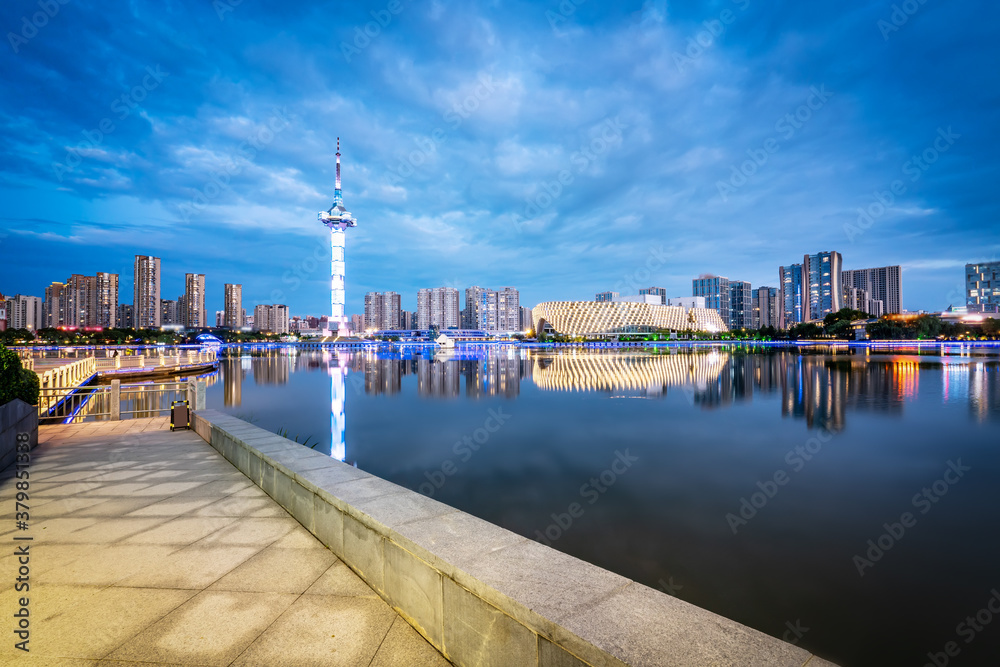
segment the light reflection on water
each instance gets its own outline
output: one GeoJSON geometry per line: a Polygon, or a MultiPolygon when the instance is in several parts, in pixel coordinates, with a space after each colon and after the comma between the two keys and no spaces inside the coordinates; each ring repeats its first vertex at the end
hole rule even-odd
{"type": "MultiPolygon", "coordinates": [[[[939,355],[922,351],[793,350],[724,348],[645,350],[542,350],[510,347],[443,353],[436,350],[319,352],[280,348],[225,359],[210,381],[209,406],[319,444],[315,448],[536,540],[572,502],[581,502],[581,489],[626,450],[639,461],[552,543],[554,547],[655,588],[666,581],[679,597],[778,637],[797,619],[810,629],[799,644],[842,664],[914,664],[955,638],[955,624],[977,611],[1000,581],[1000,546],[993,512],[1000,503],[1000,461],[995,452],[1000,399],[1000,360],[990,355],[939,355]],[[901,513],[915,510],[910,498],[940,477],[949,460],[960,459],[973,470],[862,578],[851,561],[901,513]],[[792,478],[735,536],[726,518],[779,470],[792,478]],[[789,454],[825,431],[833,436],[798,469],[788,463],[789,454]],[[510,419],[487,434],[487,419],[498,410],[510,419]]],[[[980,664],[1000,652],[1000,625],[993,634],[982,633],[954,664],[980,664]]]]}

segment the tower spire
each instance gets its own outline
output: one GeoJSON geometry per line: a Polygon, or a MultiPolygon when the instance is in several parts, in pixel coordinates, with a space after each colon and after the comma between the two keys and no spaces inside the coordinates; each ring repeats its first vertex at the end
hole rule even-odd
{"type": "Polygon", "coordinates": [[[339,136],[337,139],[336,166],[335,197],[336,201],[342,201],[341,184],[340,142],[339,136]]]}

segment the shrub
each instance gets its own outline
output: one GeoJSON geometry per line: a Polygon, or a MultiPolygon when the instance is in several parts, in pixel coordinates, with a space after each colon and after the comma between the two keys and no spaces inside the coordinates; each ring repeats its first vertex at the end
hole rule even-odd
{"type": "Polygon", "coordinates": [[[33,371],[23,368],[19,356],[14,352],[0,345],[0,406],[14,399],[18,398],[32,405],[37,405],[39,393],[39,378],[33,371]]]}

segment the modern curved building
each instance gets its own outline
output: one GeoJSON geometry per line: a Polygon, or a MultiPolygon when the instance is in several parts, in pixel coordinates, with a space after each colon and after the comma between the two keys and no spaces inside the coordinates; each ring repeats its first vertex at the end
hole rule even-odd
{"type": "Polygon", "coordinates": [[[532,321],[535,332],[541,331],[544,322],[560,334],[571,336],[588,336],[651,332],[659,330],[666,330],[678,332],[687,330],[715,332],[728,331],[717,310],[699,308],[686,309],[682,307],[630,301],[604,302],[590,301],[543,302],[532,309],[532,321]]]}

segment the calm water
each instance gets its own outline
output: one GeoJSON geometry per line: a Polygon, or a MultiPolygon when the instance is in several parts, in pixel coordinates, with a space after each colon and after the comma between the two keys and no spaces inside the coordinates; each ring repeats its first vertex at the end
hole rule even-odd
{"type": "Polygon", "coordinates": [[[227,359],[209,380],[208,405],[313,445],[363,469],[610,570],[771,634],[786,638],[843,665],[924,665],[950,641],[960,650],[949,665],[1000,665],[1000,614],[981,612],[1000,585],[1000,540],[996,515],[1000,507],[1000,358],[985,355],[895,352],[710,349],[650,352],[529,350],[510,347],[466,352],[297,352],[286,347],[227,359]]]}

